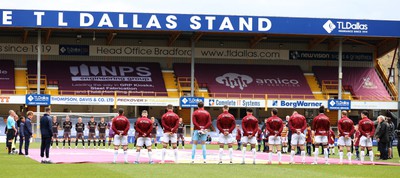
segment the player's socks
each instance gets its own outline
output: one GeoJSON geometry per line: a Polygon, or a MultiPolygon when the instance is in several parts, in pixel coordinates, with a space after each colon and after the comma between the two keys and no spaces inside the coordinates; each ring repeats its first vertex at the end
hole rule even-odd
{"type": "Polygon", "coordinates": [[[370,161],[373,162],[374,155],[372,150],[370,151],[369,152],[370,161]]]}
{"type": "Polygon", "coordinates": [[[328,161],[329,151],[328,153],[328,148],[324,148],[324,155],[325,161],[328,161]]]}
{"type": "Polygon", "coordinates": [[[166,152],[166,148],[163,148],[162,151],[162,161],[160,162],[164,163],[165,159],[166,152]]]}
{"type": "Polygon", "coordinates": [[[280,163],[282,158],[282,154],[281,151],[279,151],[277,152],[278,158],[278,162],[280,163]]]}
{"type": "Polygon", "coordinates": [[[113,162],[115,163],[117,159],[118,154],[118,150],[114,150],[114,157],[113,162]]]}
{"type": "Polygon", "coordinates": [[[206,146],[204,143],[202,146],[203,159],[206,160],[206,146]]]}
{"type": "Polygon", "coordinates": [[[128,154],[127,150],[124,150],[124,160],[126,164],[128,161],[128,154]]]}
{"type": "Polygon", "coordinates": [[[152,155],[152,151],[150,149],[148,152],[149,161],[152,162],[153,162],[152,155]]]}
{"type": "Polygon", "coordinates": [[[233,152],[233,148],[229,148],[229,156],[231,163],[233,158],[233,156],[232,158],[233,152]]]}
{"type": "Polygon", "coordinates": [[[291,150],[290,159],[290,163],[293,163],[294,162],[294,158],[295,152],[294,150],[291,150]]]}
{"type": "Polygon", "coordinates": [[[340,163],[344,162],[343,161],[343,155],[344,155],[343,151],[339,151],[340,163]]]}
{"type": "Polygon", "coordinates": [[[137,151],[136,154],[136,162],[139,162],[140,152],[141,151],[137,151]]]}
{"type": "Polygon", "coordinates": [[[219,160],[222,161],[223,149],[224,148],[219,148],[219,160]]]}
{"type": "Polygon", "coordinates": [[[65,140],[63,140],[63,148],[65,145],[65,140]]]}
{"type": "Polygon", "coordinates": [[[246,147],[242,147],[242,163],[245,163],[245,159],[246,153],[247,148],[246,147]]]}
{"type": "Polygon", "coordinates": [[[332,154],[335,155],[335,147],[332,147],[331,151],[332,149],[332,154]]]}
{"type": "Polygon", "coordinates": [[[350,152],[347,153],[348,161],[351,162],[352,158],[352,153],[350,152]]]}
{"type": "Polygon", "coordinates": [[[319,148],[315,148],[314,157],[314,162],[317,162],[319,153],[319,148]]]}
{"type": "Polygon", "coordinates": [[[272,162],[272,151],[270,151],[268,157],[269,155],[269,157],[268,161],[271,162],[272,162]]]}
{"type": "Polygon", "coordinates": [[[58,148],[58,140],[56,140],[56,145],[58,148]]]}
{"type": "Polygon", "coordinates": [[[105,147],[105,141],[107,140],[103,140],[103,147],[105,147]]]}
{"type": "Polygon", "coordinates": [[[365,154],[364,150],[363,152],[362,150],[360,153],[360,158],[361,162],[364,162],[365,154]]]}
{"type": "Polygon", "coordinates": [[[182,142],[182,147],[186,146],[185,145],[185,142],[183,140],[182,142]]]}
{"type": "Polygon", "coordinates": [[[82,145],[85,146],[85,142],[86,141],[82,140],[82,145]]]}
{"type": "Polygon", "coordinates": [[[89,139],[88,142],[88,148],[90,148],[91,141],[89,139]]]}
{"type": "Polygon", "coordinates": [[[96,147],[96,141],[94,141],[94,147],[96,147]]]}
{"type": "Polygon", "coordinates": [[[71,141],[69,139],[68,141],[68,145],[70,148],[71,144],[70,146],[71,141]]]}
{"type": "Polygon", "coordinates": [[[306,152],[305,151],[301,151],[302,163],[305,163],[306,156],[306,152]]]}
{"type": "Polygon", "coordinates": [[[253,158],[253,163],[255,163],[256,155],[256,149],[254,148],[252,148],[253,158]]]}
{"type": "Polygon", "coordinates": [[[192,162],[194,160],[196,152],[196,146],[198,145],[192,144],[192,162]]]}
{"type": "Polygon", "coordinates": [[[178,149],[176,148],[174,149],[175,163],[177,163],[178,159],[178,149]]]}
{"type": "Polygon", "coordinates": [[[51,141],[50,144],[51,148],[53,145],[53,141],[51,141]]]}

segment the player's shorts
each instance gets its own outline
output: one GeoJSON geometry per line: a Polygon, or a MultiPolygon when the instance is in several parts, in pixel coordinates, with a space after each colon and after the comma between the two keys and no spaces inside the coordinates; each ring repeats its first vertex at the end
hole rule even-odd
{"type": "Polygon", "coordinates": [[[292,133],[291,141],[291,145],[294,146],[299,145],[303,145],[305,144],[305,140],[306,136],[302,133],[300,134],[294,133],[293,135],[292,133]]]}
{"type": "Polygon", "coordinates": [[[115,134],[113,133],[111,134],[109,134],[109,138],[114,138],[115,134]]]}
{"type": "Polygon", "coordinates": [[[229,134],[225,136],[224,134],[220,133],[219,136],[219,141],[217,141],[221,144],[232,144],[234,140],[232,136],[232,134],[229,134]]]}
{"type": "Polygon", "coordinates": [[[58,137],[58,133],[53,133],[52,137],[53,139],[57,139],[58,137]]]}
{"type": "Polygon", "coordinates": [[[157,135],[157,130],[155,129],[153,129],[151,133],[153,135],[157,135]]]}
{"type": "Polygon", "coordinates": [[[288,143],[287,137],[281,137],[282,144],[283,143],[288,143]]]}
{"type": "Polygon", "coordinates": [[[331,147],[335,147],[335,145],[334,144],[330,144],[327,146],[331,147]]]}
{"type": "Polygon", "coordinates": [[[244,144],[248,144],[248,143],[252,144],[256,144],[257,142],[256,137],[258,136],[255,136],[250,139],[249,140],[248,136],[243,136],[241,140],[242,143],[244,144]]]}
{"type": "Polygon", "coordinates": [[[207,136],[208,135],[199,133],[199,130],[194,130],[192,140],[195,141],[200,141],[198,140],[202,141],[206,141],[207,137],[207,136]]]}
{"type": "Polygon", "coordinates": [[[328,136],[316,136],[314,137],[315,139],[314,143],[317,144],[321,144],[322,142],[323,145],[327,145],[328,143],[328,136]]]}
{"type": "Polygon", "coordinates": [[[370,138],[368,139],[367,137],[363,136],[361,136],[359,144],[361,147],[372,147],[372,139],[370,138]]]}
{"type": "Polygon", "coordinates": [[[88,137],[90,139],[96,139],[96,133],[94,132],[89,132],[88,137]]]}
{"type": "Polygon", "coordinates": [[[279,136],[274,137],[276,136],[269,136],[268,139],[268,143],[271,145],[280,145],[281,143],[281,137],[279,136]]]}
{"type": "Polygon", "coordinates": [[[67,139],[69,139],[71,134],[71,132],[64,132],[63,137],[65,139],[69,138],[67,139]]]}
{"type": "Polygon", "coordinates": [[[11,140],[15,138],[15,130],[13,129],[8,129],[7,132],[7,140],[11,140]]]}
{"type": "Polygon", "coordinates": [[[106,139],[106,134],[104,133],[99,133],[99,139],[104,140],[106,139]]]}
{"type": "Polygon", "coordinates": [[[83,132],[77,132],[76,137],[76,139],[84,139],[83,132]]]}
{"type": "Polygon", "coordinates": [[[184,136],[183,133],[178,133],[177,135],[178,139],[184,140],[184,136]]]}
{"type": "Polygon", "coordinates": [[[142,146],[146,145],[146,147],[150,147],[152,145],[151,138],[149,137],[139,137],[137,140],[137,141],[136,145],[140,147],[144,147],[142,146]]]}
{"type": "Polygon", "coordinates": [[[114,136],[114,140],[113,144],[116,146],[124,146],[128,145],[128,136],[126,135],[121,135],[123,136],[117,135],[114,136]]]}
{"type": "Polygon", "coordinates": [[[170,143],[168,142],[171,141],[171,143],[177,143],[177,135],[176,133],[171,135],[166,133],[163,134],[162,142],[166,143],[170,143]]]}

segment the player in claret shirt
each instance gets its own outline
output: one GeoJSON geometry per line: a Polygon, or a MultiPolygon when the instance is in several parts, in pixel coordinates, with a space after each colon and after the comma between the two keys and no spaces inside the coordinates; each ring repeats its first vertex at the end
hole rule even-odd
{"type": "Polygon", "coordinates": [[[124,116],[124,109],[121,108],[117,111],[119,115],[112,120],[112,129],[115,134],[114,139],[114,156],[113,163],[115,164],[117,159],[119,146],[120,147],[121,145],[123,147],[125,164],[129,163],[128,162],[128,155],[127,151],[128,147],[128,132],[130,127],[130,123],[128,119],[124,116]]]}
{"type": "Polygon", "coordinates": [[[365,110],[361,112],[361,116],[362,120],[359,121],[358,128],[361,135],[359,143],[361,148],[360,159],[361,157],[361,164],[363,164],[365,156],[365,149],[366,147],[369,152],[370,161],[374,164],[373,162],[374,154],[373,156],[372,145],[372,138],[374,135],[375,131],[374,122],[369,119],[368,116],[368,111],[365,111],[365,110]]]}
{"type": "Polygon", "coordinates": [[[63,122],[64,135],[63,136],[63,145],[62,149],[63,147],[64,149],[66,140],[68,140],[68,145],[70,150],[71,148],[71,144],[70,146],[71,141],[70,134],[71,136],[72,122],[70,120],[69,116],[66,116],[66,121],[63,122]]]}
{"type": "Polygon", "coordinates": [[[329,164],[328,159],[328,153],[329,155],[328,148],[328,139],[330,128],[330,121],[328,117],[324,114],[325,110],[324,106],[319,107],[319,115],[316,116],[313,120],[312,124],[312,128],[315,134],[315,147],[314,160],[313,164],[317,164],[318,157],[319,151],[319,145],[322,144],[324,149],[325,164],[329,164]]]}
{"type": "Polygon", "coordinates": [[[75,150],[77,146],[78,148],[78,142],[80,138],[82,141],[82,145],[84,150],[85,148],[85,135],[84,137],[83,132],[85,129],[85,125],[82,121],[82,118],[80,117],[78,117],[78,123],[75,124],[76,135],[75,144],[75,150]]]}
{"type": "Polygon", "coordinates": [[[104,120],[104,118],[101,118],[101,120],[98,124],[99,136],[98,146],[100,149],[100,145],[102,141],[103,143],[103,147],[105,147],[106,135],[106,130],[108,125],[104,120]]]}
{"type": "Polygon", "coordinates": [[[232,165],[232,157],[233,149],[232,147],[234,139],[232,136],[232,132],[235,128],[235,124],[236,125],[234,116],[228,112],[230,108],[226,105],[224,105],[223,108],[223,113],[220,114],[217,119],[217,127],[220,133],[219,140],[220,147],[219,152],[219,164],[222,164],[222,158],[224,146],[225,145],[227,144],[229,149],[229,154],[230,162],[232,165]]]}
{"type": "Polygon", "coordinates": [[[178,129],[179,125],[179,116],[173,112],[173,105],[169,104],[167,107],[167,111],[168,112],[163,115],[161,120],[163,128],[164,133],[162,141],[163,146],[162,153],[162,159],[161,163],[164,163],[166,153],[166,149],[170,141],[174,150],[175,162],[176,164],[177,162],[178,157],[177,144],[177,135],[176,133],[178,129]]]}
{"type": "Polygon", "coordinates": [[[152,144],[151,139],[151,134],[153,129],[153,125],[151,120],[147,118],[148,114],[149,113],[145,110],[143,110],[142,113],[142,117],[137,120],[135,125],[135,129],[138,134],[138,137],[136,147],[137,148],[136,152],[136,162],[135,160],[134,164],[139,164],[140,151],[141,149],[144,145],[146,146],[148,150],[149,164],[153,164],[152,156],[152,152],[151,148],[152,144]]]}
{"type": "Polygon", "coordinates": [[[257,133],[259,129],[258,120],[257,118],[253,116],[253,112],[252,109],[248,108],[246,111],[247,115],[242,119],[242,124],[243,134],[242,141],[243,145],[242,152],[242,164],[245,164],[245,160],[246,154],[247,144],[251,143],[250,144],[251,146],[251,150],[253,154],[253,164],[255,164],[256,152],[255,145],[257,142],[256,137],[257,139],[257,133]]]}
{"type": "Polygon", "coordinates": [[[343,164],[343,147],[346,147],[347,151],[347,157],[349,161],[349,164],[351,164],[351,154],[350,150],[351,144],[351,137],[354,133],[354,124],[352,120],[347,117],[347,111],[342,111],[342,117],[339,121],[338,125],[339,135],[338,146],[339,144],[339,155],[340,159],[339,164],[343,164]]]}
{"type": "Polygon", "coordinates": [[[87,125],[88,129],[89,129],[88,142],[88,148],[90,148],[91,141],[93,141],[94,145],[94,148],[96,148],[96,131],[97,123],[95,121],[93,115],[90,119],[90,120],[87,125]]]}
{"type": "Polygon", "coordinates": [[[281,164],[281,134],[284,126],[283,123],[282,119],[277,116],[278,112],[278,110],[277,109],[273,109],[271,112],[271,117],[267,119],[266,126],[267,131],[268,129],[269,135],[268,141],[269,143],[269,159],[268,164],[271,164],[272,160],[272,155],[274,145],[275,146],[277,151],[278,159],[278,163],[281,164]]]}
{"type": "Polygon", "coordinates": [[[201,141],[202,146],[203,160],[205,164],[206,162],[206,147],[205,143],[207,138],[207,134],[208,130],[211,125],[211,117],[208,111],[204,110],[204,105],[203,101],[198,103],[198,108],[197,110],[193,112],[192,121],[193,119],[194,129],[193,135],[192,142],[193,140],[192,151],[192,163],[194,163],[196,149],[198,141],[201,141]]]}
{"type": "Polygon", "coordinates": [[[75,129],[77,133],[76,132],[75,148],[76,149],[78,144],[78,140],[81,139],[82,141],[82,145],[85,150],[85,146],[84,135],[83,133],[85,128],[85,124],[82,122],[82,118],[80,116],[78,119],[78,123],[76,123],[75,128],[75,129]]]}
{"type": "Polygon", "coordinates": [[[57,117],[55,116],[53,116],[52,129],[53,134],[51,144],[51,149],[53,145],[54,140],[56,143],[56,147],[59,148],[58,145],[58,130],[60,126],[59,127],[59,122],[57,122],[57,117]]]}
{"type": "Polygon", "coordinates": [[[305,138],[304,132],[307,126],[306,120],[304,116],[300,114],[299,115],[297,111],[294,111],[288,122],[289,128],[290,129],[292,133],[291,140],[291,149],[290,160],[290,164],[295,164],[294,160],[295,150],[296,147],[300,147],[302,159],[302,163],[305,164],[305,160],[306,156],[304,150],[305,138]]]}

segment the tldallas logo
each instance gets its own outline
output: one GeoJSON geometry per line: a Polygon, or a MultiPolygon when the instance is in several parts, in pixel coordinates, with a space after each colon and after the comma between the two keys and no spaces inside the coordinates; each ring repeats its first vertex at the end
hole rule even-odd
{"type": "Polygon", "coordinates": [[[328,20],[323,26],[323,27],[328,34],[332,33],[336,28],[337,30],[337,32],[342,33],[364,33],[364,34],[368,33],[368,24],[359,22],[342,21],[338,21],[334,22],[332,20],[328,20]]]}
{"type": "Polygon", "coordinates": [[[241,90],[242,90],[247,87],[248,87],[249,84],[253,82],[253,78],[247,75],[243,75],[235,73],[227,73],[223,75],[216,78],[216,81],[220,84],[222,84],[233,89],[237,87],[241,90]]]}
{"type": "Polygon", "coordinates": [[[336,30],[336,25],[330,20],[328,20],[323,26],[324,29],[329,33],[331,33],[335,28],[336,30]]]}
{"type": "Polygon", "coordinates": [[[150,69],[147,67],[142,67],[120,66],[89,66],[85,64],[81,64],[80,66],[69,66],[70,73],[74,76],[71,77],[72,81],[128,81],[135,82],[133,81],[142,82],[150,82],[152,81],[150,69]]]}
{"type": "Polygon", "coordinates": [[[212,106],[216,105],[215,104],[215,100],[214,99],[210,99],[209,101],[209,105],[212,106]]]}

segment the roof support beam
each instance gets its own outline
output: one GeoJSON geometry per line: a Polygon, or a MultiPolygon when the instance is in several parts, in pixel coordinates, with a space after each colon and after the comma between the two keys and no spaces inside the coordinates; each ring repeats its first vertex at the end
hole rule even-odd
{"type": "Polygon", "coordinates": [[[52,31],[50,28],[49,30],[47,30],[45,37],[44,44],[47,44],[50,38],[52,31]]]}
{"type": "Polygon", "coordinates": [[[107,37],[107,45],[111,45],[111,44],[113,40],[117,34],[118,33],[112,32],[111,31],[107,37]]]}
{"type": "Polygon", "coordinates": [[[321,37],[315,38],[312,40],[310,42],[308,46],[309,51],[310,50],[314,48],[316,46],[324,41],[328,38],[326,35],[325,37],[321,37]]]}
{"type": "Polygon", "coordinates": [[[369,43],[362,41],[354,39],[348,38],[349,41],[351,41],[362,44],[372,47],[376,48],[374,47],[376,46],[369,43]]]}
{"type": "Polygon", "coordinates": [[[197,43],[204,34],[203,32],[197,32],[195,33],[194,33],[191,39],[192,42],[197,43]]]}
{"type": "Polygon", "coordinates": [[[177,39],[178,39],[181,34],[181,32],[175,32],[169,37],[168,44],[166,45],[171,46],[172,46],[177,39]]]}
{"type": "Polygon", "coordinates": [[[262,41],[262,40],[268,38],[264,35],[258,35],[256,36],[250,40],[250,48],[254,48],[258,43],[262,41]]]}
{"type": "Polygon", "coordinates": [[[24,30],[23,36],[22,39],[22,43],[26,43],[29,35],[29,31],[28,30],[24,30]]]}
{"type": "MultiPolygon", "coordinates": [[[[339,44],[339,39],[338,39],[331,41],[328,45],[328,50],[331,50],[339,44]]],[[[346,42],[344,41],[348,40],[348,37],[345,38],[344,37],[342,42],[346,42]]]]}

